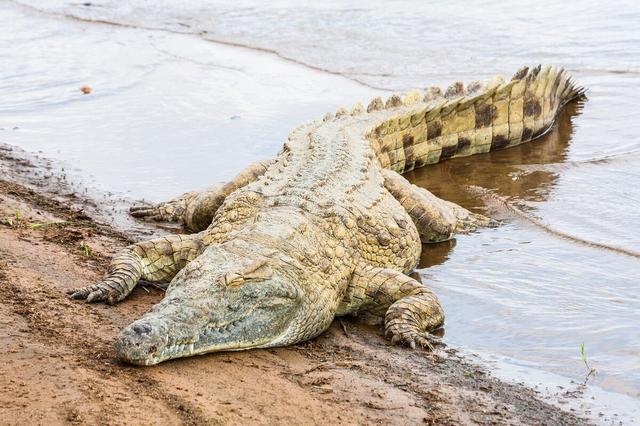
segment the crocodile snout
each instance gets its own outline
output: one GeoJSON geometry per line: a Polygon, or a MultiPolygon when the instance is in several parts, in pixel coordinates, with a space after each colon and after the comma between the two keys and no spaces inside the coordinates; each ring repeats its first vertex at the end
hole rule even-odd
{"type": "Polygon", "coordinates": [[[115,344],[115,350],[119,358],[127,362],[138,365],[150,365],[155,364],[154,360],[156,359],[155,355],[159,347],[160,335],[158,326],[145,321],[136,321],[122,331],[116,339],[115,344]]]}

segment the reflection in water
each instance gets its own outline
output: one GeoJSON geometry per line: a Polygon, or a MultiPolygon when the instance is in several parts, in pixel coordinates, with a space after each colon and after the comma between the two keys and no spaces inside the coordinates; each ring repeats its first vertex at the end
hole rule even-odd
{"type": "Polygon", "coordinates": [[[436,165],[415,170],[404,175],[412,182],[429,190],[439,197],[459,204],[469,209],[479,212],[488,211],[487,206],[482,206],[482,199],[477,197],[477,192],[465,189],[469,185],[478,186],[495,191],[499,195],[507,197],[512,201],[546,201],[559,175],[553,171],[540,170],[527,174],[522,173],[519,165],[536,164],[557,164],[565,161],[573,132],[572,119],[581,113],[583,101],[574,101],[567,105],[559,114],[554,127],[541,138],[512,148],[480,155],[449,160],[436,165]]]}
{"type": "MultiPolygon", "coordinates": [[[[539,165],[563,163],[567,157],[566,153],[573,134],[572,118],[580,114],[583,106],[583,100],[576,100],[560,111],[554,126],[547,134],[536,140],[508,149],[470,157],[454,159],[406,173],[405,177],[413,183],[426,188],[437,196],[483,214],[496,207],[482,204],[492,200],[487,197],[478,197],[478,191],[468,191],[469,185],[479,186],[490,189],[511,200],[519,200],[544,201],[549,194],[558,176],[553,172],[542,169],[526,175],[518,174],[518,165],[533,164],[539,165]]],[[[423,245],[418,269],[426,269],[430,267],[443,264],[448,260],[456,246],[456,238],[443,242],[423,245]]],[[[416,272],[414,278],[428,285],[422,274],[416,272]]],[[[446,326],[438,330],[437,336],[444,337],[446,326]]]]}
{"type": "MultiPolygon", "coordinates": [[[[533,208],[525,202],[543,202],[548,199],[565,161],[573,132],[572,119],[581,113],[584,103],[583,99],[568,104],[559,114],[555,126],[542,138],[513,148],[486,154],[478,162],[473,158],[456,159],[430,167],[420,169],[406,174],[409,180],[430,190],[439,197],[456,202],[470,209],[489,214],[498,219],[514,214],[554,236],[577,243],[615,252],[640,259],[640,253],[628,249],[581,238],[553,228],[527,212],[533,208]],[[536,169],[529,168],[527,173],[522,172],[523,167],[534,165],[536,169]],[[555,167],[548,169],[544,166],[550,164],[555,167]],[[488,188],[491,192],[482,190],[488,188]]],[[[439,252],[427,249],[438,259],[442,258],[439,252]]],[[[599,159],[588,163],[599,164],[607,160],[599,159]]],[[[429,266],[441,263],[432,261],[429,266]]]]}
{"type": "MultiPolygon", "coordinates": [[[[567,157],[567,151],[573,135],[572,119],[581,113],[584,100],[576,100],[561,110],[553,127],[547,134],[540,138],[513,148],[470,157],[454,159],[406,173],[405,177],[413,183],[426,188],[439,197],[454,202],[481,213],[506,213],[495,209],[495,204],[490,197],[479,197],[478,191],[469,190],[470,186],[487,188],[512,202],[520,200],[541,202],[546,200],[558,178],[558,173],[541,169],[529,174],[519,173],[520,166],[531,164],[539,165],[563,163],[567,157]]],[[[418,268],[424,270],[437,265],[443,265],[453,254],[456,244],[456,238],[445,242],[430,244],[423,244],[421,256],[418,268]]],[[[428,285],[428,280],[419,272],[415,278],[428,285]]],[[[440,337],[445,335],[446,325],[439,332],[440,337]]]]}
{"type": "Polygon", "coordinates": [[[448,260],[451,253],[456,245],[456,238],[450,240],[431,244],[423,244],[421,255],[418,267],[420,269],[425,269],[435,265],[439,265],[444,263],[448,260]]]}
{"type": "Polygon", "coordinates": [[[634,162],[640,159],[640,150],[634,150],[626,152],[583,160],[567,161],[560,163],[538,164],[524,164],[517,167],[525,173],[533,173],[541,170],[561,172],[574,168],[592,165],[603,165],[618,162],[634,162]]]}

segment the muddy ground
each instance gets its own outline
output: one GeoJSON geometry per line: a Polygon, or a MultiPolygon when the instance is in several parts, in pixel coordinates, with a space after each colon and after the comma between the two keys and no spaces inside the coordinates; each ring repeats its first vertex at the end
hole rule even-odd
{"type": "MultiPolygon", "coordinates": [[[[162,298],[162,289],[137,287],[128,299],[114,307],[68,300],[64,290],[100,280],[111,255],[142,235],[126,234],[91,219],[87,213],[93,203],[78,203],[78,194],[54,195],[0,178],[0,389],[0,423],[7,424],[344,424],[582,424],[586,421],[539,400],[535,392],[522,386],[500,382],[481,368],[458,356],[453,349],[443,348],[434,353],[389,346],[379,328],[362,325],[352,320],[335,321],[329,330],[313,341],[285,348],[214,354],[167,362],[153,367],[135,367],[119,362],[111,346],[118,331],[162,298]]],[[[13,171],[33,168],[6,149],[0,152],[5,168],[2,177],[7,178],[7,161],[13,171]]]]}

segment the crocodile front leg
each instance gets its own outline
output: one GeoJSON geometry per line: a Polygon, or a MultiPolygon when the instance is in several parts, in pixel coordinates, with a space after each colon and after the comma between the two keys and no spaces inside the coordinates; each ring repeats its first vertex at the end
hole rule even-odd
{"type": "Polygon", "coordinates": [[[66,291],[72,299],[83,299],[89,302],[96,302],[103,301],[109,304],[114,304],[124,299],[133,289],[141,278],[151,282],[168,282],[190,261],[194,259],[204,250],[205,246],[199,234],[190,235],[173,235],[134,244],[126,248],[112,259],[105,277],[101,282],[81,288],[73,289],[66,291]]]}
{"type": "Polygon", "coordinates": [[[446,241],[452,237],[454,233],[470,232],[484,226],[495,225],[495,221],[482,215],[473,213],[454,203],[440,199],[425,189],[412,184],[401,175],[391,170],[384,169],[382,173],[385,181],[385,187],[400,203],[409,214],[414,222],[417,228],[423,243],[446,241]]]}
{"type": "Polygon", "coordinates": [[[424,347],[431,347],[431,342],[439,340],[431,332],[443,325],[444,321],[444,311],[436,295],[424,285],[399,271],[385,268],[365,267],[362,271],[355,271],[352,281],[338,310],[338,315],[363,313],[384,319],[386,334],[391,339],[392,343],[402,343],[414,348],[418,345],[424,347]]]}
{"type": "Polygon", "coordinates": [[[149,220],[181,223],[185,225],[187,229],[196,232],[202,231],[210,225],[215,214],[226,198],[230,194],[256,180],[265,173],[268,168],[276,160],[264,160],[255,163],[246,168],[228,183],[218,185],[201,192],[196,191],[186,193],[172,200],[154,205],[132,206],[129,212],[132,216],[149,220]]]}

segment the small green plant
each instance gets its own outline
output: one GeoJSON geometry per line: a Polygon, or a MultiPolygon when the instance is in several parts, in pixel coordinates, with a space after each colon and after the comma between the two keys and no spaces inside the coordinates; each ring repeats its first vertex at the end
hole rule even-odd
{"type": "Polygon", "coordinates": [[[22,223],[21,218],[22,216],[21,211],[17,210],[14,213],[13,217],[9,216],[3,219],[0,219],[0,223],[11,227],[20,227],[18,226],[22,223]]]}
{"type": "Polygon", "coordinates": [[[92,250],[88,244],[84,241],[81,241],[80,244],[80,248],[82,249],[84,256],[88,257],[92,256],[92,250]]]}
{"type": "Polygon", "coordinates": [[[51,221],[53,222],[40,223],[38,222],[29,224],[29,228],[34,230],[37,229],[49,227],[59,226],[74,225],[74,222],[64,221],[51,221]]]}
{"type": "Polygon", "coordinates": [[[585,383],[586,383],[590,376],[596,373],[596,369],[591,367],[588,361],[584,341],[580,346],[580,352],[581,358],[588,372],[585,378],[585,383]]]}

